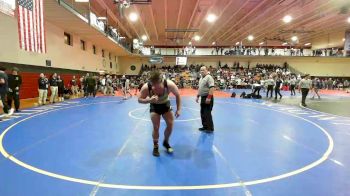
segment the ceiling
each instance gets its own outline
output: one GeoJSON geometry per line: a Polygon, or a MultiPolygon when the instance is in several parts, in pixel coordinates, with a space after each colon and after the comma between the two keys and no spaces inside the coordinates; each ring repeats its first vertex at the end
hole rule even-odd
{"type": "MultiPolygon", "coordinates": [[[[285,41],[290,42],[292,36],[297,36],[299,45],[311,42],[315,39],[336,32],[344,32],[350,25],[347,20],[350,15],[350,0],[152,0],[151,4],[141,5],[135,4],[125,10],[125,17],[121,17],[112,0],[104,0],[117,20],[116,24],[131,38],[141,38],[142,35],[146,35],[149,39],[144,43],[147,45],[166,46],[187,45],[191,40],[194,45],[203,46],[210,46],[215,41],[217,45],[224,46],[229,46],[241,41],[247,45],[258,45],[262,42],[268,45],[280,45],[285,41]],[[166,32],[166,29],[198,29],[198,32],[166,32]],[[127,16],[132,12],[136,12],[139,16],[139,20],[135,22],[130,22],[127,16]],[[215,22],[209,23],[206,19],[209,14],[214,14],[218,17],[215,22]],[[285,24],[281,19],[286,15],[291,15],[293,18],[292,22],[285,24]],[[201,41],[194,41],[193,38],[196,34],[201,37],[201,41]],[[254,41],[248,41],[247,39],[248,35],[254,35],[254,41]]],[[[93,7],[98,12],[104,11],[97,7],[93,7]]],[[[93,6],[95,1],[101,1],[99,0],[91,0],[93,6]]]]}

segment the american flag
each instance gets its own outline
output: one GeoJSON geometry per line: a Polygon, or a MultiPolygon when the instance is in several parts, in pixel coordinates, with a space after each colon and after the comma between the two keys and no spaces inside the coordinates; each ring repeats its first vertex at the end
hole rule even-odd
{"type": "Polygon", "coordinates": [[[45,31],[43,15],[43,0],[18,0],[18,26],[19,40],[20,48],[28,51],[42,53],[46,53],[46,44],[45,31]]]}

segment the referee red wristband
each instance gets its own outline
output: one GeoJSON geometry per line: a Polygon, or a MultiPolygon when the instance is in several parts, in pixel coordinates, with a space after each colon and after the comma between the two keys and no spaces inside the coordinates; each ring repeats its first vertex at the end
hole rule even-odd
{"type": "Polygon", "coordinates": [[[208,94],[207,99],[211,99],[213,96],[214,95],[209,95],[208,94]]]}

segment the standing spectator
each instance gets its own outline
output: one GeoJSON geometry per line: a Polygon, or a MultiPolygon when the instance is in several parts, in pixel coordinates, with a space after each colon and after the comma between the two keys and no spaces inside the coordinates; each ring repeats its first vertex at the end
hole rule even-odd
{"type": "Polygon", "coordinates": [[[11,109],[12,105],[12,101],[14,101],[15,109],[16,112],[19,112],[20,104],[20,98],[19,94],[21,85],[22,83],[22,79],[20,75],[18,75],[18,68],[14,67],[11,74],[8,76],[9,88],[7,95],[8,105],[11,109]]]}
{"type": "Polygon", "coordinates": [[[41,105],[43,104],[44,106],[46,103],[46,102],[48,91],[49,82],[48,80],[42,72],[40,75],[40,78],[38,80],[38,84],[39,90],[38,88],[39,93],[39,97],[38,104],[41,105]]]}
{"type": "Polygon", "coordinates": [[[114,97],[114,91],[112,77],[108,75],[106,77],[106,94],[109,95],[113,95],[114,97]]]}
{"type": "Polygon", "coordinates": [[[317,78],[316,78],[312,81],[313,95],[311,99],[314,99],[315,95],[319,96],[318,97],[318,99],[320,99],[319,90],[321,87],[321,83],[319,79],[317,78]]]}
{"type": "Polygon", "coordinates": [[[59,74],[57,77],[58,91],[58,97],[59,101],[64,101],[64,88],[65,88],[64,86],[64,82],[61,78],[59,74]]]}
{"type": "Polygon", "coordinates": [[[291,96],[295,95],[294,96],[296,95],[295,90],[296,82],[296,78],[293,76],[291,80],[289,82],[290,86],[291,96]]]}
{"type": "Polygon", "coordinates": [[[57,99],[58,89],[57,75],[55,72],[50,79],[50,88],[51,92],[50,103],[55,103],[56,97],[57,99]]]}
{"type": "Polygon", "coordinates": [[[6,68],[2,67],[0,67],[0,89],[1,101],[0,105],[2,106],[4,113],[9,114],[7,115],[12,115],[14,111],[15,110],[11,109],[9,110],[6,99],[7,99],[8,85],[8,77],[6,73],[5,72],[6,68]]]}
{"type": "Polygon", "coordinates": [[[329,90],[333,90],[333,82],[332,78],[328,78],[330,79],[327,81],[327,89],[329,90]]]}
{"type": "Polygon", "coordinates": [[[275,84],[275,101],[277,98],[277,93],[280,97],[281,100],[282,96],[280,92],[280,91],[282,87],[283,81],[280,77],[281,76],[277,76],[277,78],[275,84]]]}
{"type": "Polygon", "coordinates": [[[309,91],[310,90],[312,85],[312,80],[311,82],[309,74],[306,74],[304,78],[300,81],[299,86],[299,92],[301,89],[302,97],[302,103],[301,101],[302,106],[306,107],[307,106],[305,102],[307,96],[309,91]]]}
{"type": "Polygon", "coordinates": [[[269,79],[265,81],[265,82],[267,86],[266,98],[267,96],[268,98],[269,91],[270,93],[270,98],[272,98],[273,90],[274,84],[275,86],[275,82],[272,77],[273,76],[269,76],[269,79]]]}
{"type": "Polygon", "coordinates": [[[78,83],[75,76],[74,75],[71,81],[70,80],[71,89],[73,96],[78,96],[78,83]]]}
{"type": "Polygon", "coordinates": [[[81,76],[80,80],[79,78],[80,82],[80,92],[82,96],[85,96],[86,90],[86,84],[85,86],[86,81],[84,76],[81,76]]]}
{"type": "Polygon", "coordinates": [[[96,86],[97,82],[96,84],[96,79],[88,73],[86,75],[85,83],[84,85],[86,86],[86,90],[85,97],[87,97],[93,95],[94,98],[96,96],[95,92],[96,92],[95,90],[96,86]]]}
{"type": "Polygon", "coordinates": [[[213,94],[214,92],[214,88],[215,86],[213,77],[209,74],[207,68],[203,65],[200,70],[201,74],[201,78],[199,82],[199,87],[197,96],[196,100],[197,104],[199,102],[199,98],[201,98],[200,103],[201,110],[200,110],[202,122],[203,127],[198,129],[201,131],[205,131],[211,134],[214,130],[214,126],[211,112],[213,108],[214,100],[213,94]]]}

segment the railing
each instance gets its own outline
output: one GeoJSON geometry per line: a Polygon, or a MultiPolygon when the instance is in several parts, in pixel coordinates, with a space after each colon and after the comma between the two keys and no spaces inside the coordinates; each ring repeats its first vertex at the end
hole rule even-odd
{"type": "Polygon", "coordinates": [[[90,26],[92,26],[118,45],[130,52],[132,52],[131,41],[130,43],[123,37],[111,26],[107,24],[107,20],[100,20],[95,14],[90,11],[90,7],[89,3],[83,3],[75,2],[75,0],[57,0],[60,5],[68,10],[81,19],[85,22],[90,24],[90,26]]]}
{"type": "Polygon", "coordinates": [[[329,52],[316,53],[315,50],[307,49],[293,49],[287,48],[283,49],[277,48],[279,49],[265,48],[261,47],[261,48],[248,47],[243,49],[235,48],[236,47],[230,48],[219,48],[218,50],[215,48],[198,48],[190,50],[186,50],[186,48],[152,48],[148,50],[143,50],[148,52],[142,54],[145,55],[163,55],[167,56],[167,55],[171,56],[175,55],[202,56],[200,55],[211,56],[211,55],[215,56],[219,55],[220,56],[307,56],[330,57],[328,56],[337,57],[344,57],[343,51],[335,49],[332,52],[328,51],[329,52]]]}

